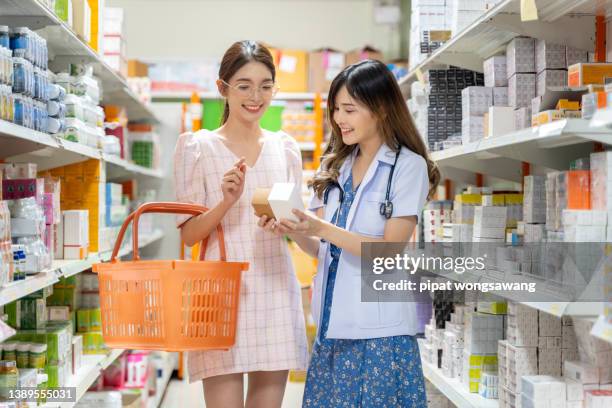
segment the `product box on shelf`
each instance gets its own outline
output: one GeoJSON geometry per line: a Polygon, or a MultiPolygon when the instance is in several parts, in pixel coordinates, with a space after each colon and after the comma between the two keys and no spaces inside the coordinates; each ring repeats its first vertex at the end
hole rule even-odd
{"type": "Polygon", "coordinates": [[[516,37],[508,43],[506,50],[507,73],[507,77],[510,78],[518,73],[536,73],[535,64],[535,39],[526,37],[516,37]]]}
{"type": "Polygon", "coordinates": [[[2,175],[1,179],[15,180],[16,179],[33,179],[37,177],[37,163],[0,163],[0,170],[2,171],[2,175]]]}
{"type": "Polygon", "coordinates": [[[522,403],[521,407],[526,408],[533,408],[545,406],[548,407],[554,407],[565,406],[566,398],[566,385],[563,379],[554,376],[544,375],[537,375],[533,376],[526,376],[522,377],[522,403]]]}
{"type": "Polygon", "coordinates": [[[73,18],[73,22],[72,27],[76,33],[79,38],[88,43],[91,41],[91,32],[92,34],[91,26],[92,12],[88,0],[72,0],[73,18]]]}
{"type": "Polygon", "coordinates": [[[566,49],[566,66],[569,67],[576,64],[581,63],[588,63],[588,53],[587,51],[574,48],[567,46],[566,49]]]}
{"type": "Polygon", "coordinates": [[[332,81],[336,76],[345,66],[345,54],[333,49],[325,48],[310,52],[308,60],[309,68],[309,92],[319,92],[324,93],[328,92],[332,81]]]}
{"type": "Polygon", "coordinates": [[[466,118],[470,116],[481,116],[488,112],[489,107],[493,106],[493,88],[490,88],[482,86],[470,86],[462,90],[461,94],[462,112],[463,118],[466,118]]]}
{"type": "Polygon", "coordinates": [[[507,69],[506,56],[504,55],[490,57],[483,62],[484,76],[484,85],[487,87],[508,87],[508,82],[507,69]]]}
{"type": "Polygon", "coordinates": [[[493,97],[493,106],[506,107],[510,106],[509,105],[508,96],[508,87],[494,87],[493,89],[492,87],[493,97]]]}
{"type": "Polygon", "coordinates": [[[128,77],[148,77],[148,65],[145,63],[138,60],[132,59],[134,60],[128,60],[128,77]]]}
{"type": "Polygon", "coordinates": [[[571,87],[580,87],[593,84],[604,85],[605,78],[612,76],[612,63],[578,63],[568,67],[568,85],[571,87]]]}
{"type": "Polygon", "coordinates": [[[515,126],[516,130],[519,130],[531,127],[532,119],[531,108],[527,107],[521,107],[523,108],[516,109],[514,113],[515,121],[515,126]]]}
{"type": "Polygon", "coordinates": [[[566,53],[566,45],[552,43],[538,38],[536,41],[535,55],[536,65],[536,72],[539,73],[545,70],[552,70],[565,69],[567,68],[566,53]]]}
{"type": "Polygon", "coordinates": [[[502,106],[493,106],[489,108],[488,117],[488,125],[487,129],[488,131],[485,137],[491,137],[502,136],[512,132],[515,130],[514,110],[512,107],[502,106]]]}
{"type": "Polygon", "coordinates": [[[306,51],[289,49],[279,49],[269,48],[274,58],[276,69],[276,81],[280,88],[284,92],[308,92],[308,55],[306,51]]]}
{"type": "Polygon", "coordinates": [[[604,152],[591,153],[590,157],[591,177],[591,208],[599,210],[612,210],[612,152],[608,151],[604,152]]]}
{"type": "Polygon", "coordinates": [[[547,89],[552,88],[565,87],[567,84],[567,70],[555,70],[547,69],[538,73],[537,76],[536,94],[539,96],[545,94],[547,89]]]}
{"type": "Polygon", "coordinates": [[[532,73],[517,73],[510,77],[508,81],[508,104],[515,109],[523,107],[531,107],[531,101],[536,95],[536,74],[532,73]]]}

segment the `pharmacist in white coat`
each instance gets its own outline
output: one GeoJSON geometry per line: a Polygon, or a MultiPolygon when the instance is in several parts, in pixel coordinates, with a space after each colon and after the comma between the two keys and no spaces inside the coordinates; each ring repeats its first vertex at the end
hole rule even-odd
{"type": "Polygon", "coordinates": [[[328,99],[328,110],[331,119],[332,139],[312,184],[314,192],[309,208],[314,214],[293,210],[300,222],[261,220],[260,225],[268,230],[288,234],[304,251],[318,258],[318,272],[315,278],[312,304],[313,316],[317,322],[318,332],[308,372],[303,407],[426,407],[424,383],[417,343],[414,336],[418,330],[415,302],[361,302],[361,244],[365,242],[406,242],[411,237],[427,198],[438,183],[439,173],[434,163],[429,160],[426,148],[413,123],[396,81],[385,65],[379,61],[367,60],[347,67],[332,83],[328,99]]]}

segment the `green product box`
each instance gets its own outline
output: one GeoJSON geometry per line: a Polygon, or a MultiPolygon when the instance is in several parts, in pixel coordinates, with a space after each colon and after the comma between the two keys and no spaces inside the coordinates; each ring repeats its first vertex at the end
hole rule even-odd
{"type": "Polygon", "coordinates": [[[67,359],[62,361],[55,364],[48,364],[46,367],[46,372],[48,376],[47,387],[52,388],[57,388],[66,386],[68,376],[67,363],[67,359]]]}
{"type": "Polygon", "coordinates": [[[7,323],[8,325],[16,329],[20,329],[21,315],[21,303],[19,299],[10,303],[4,306],[4,313],[8,316],[7,323]]]}
{"type": "Polygon", "coordinates": [[[79,290],[75,287],[56,287],[53,294],[47,300],[47,306],[69,306],[71,310],[75,310],[78,304],[79,296],[79,290]]]}
{"type": "Polygon", "coordinates": [[[77,332],[81,333],[85,333],[91,331],[91,314],[89,309],[81,309],[77,311],[77,332]]]}
{"type": "Polygon", "coordinates": [[[46,300],[41,298],[33,299],[29,299],[25,298],[21,300],[21,312],[20,329],[37,329],[42,327],[45,325],[47,318],[46,300]]]}
{"type": "Polygon", "coordinates": [[[66,277],[62,277],[58,280],[60,281],[53,286],[56,288],[75,288],[78,286],[77,283],[77,275],[72,275],[74,276],[66,277]]]}
{"type": "Polygon", "coordinates": [[[101,309],[99,308],[95,308],[97,309],[91,309],[90,312],[90,331],[102,331],[101,313],[101,309]]]}
{"type": "Polygon", "coordinates": [[[55,4],[54,11],[55,13],[60,19],[69,24],[72,24],[71,17],[72,12],[70,4],[72,3],[68,0],[55,0],[55,4]]]}
{"type": "Polygon", "coordinates": [[[82,334],[83,338],[83,354],[102,354],[108,352],[108,350],[104,343],[103,336],[101,332],[89,332],[82,334]]]}

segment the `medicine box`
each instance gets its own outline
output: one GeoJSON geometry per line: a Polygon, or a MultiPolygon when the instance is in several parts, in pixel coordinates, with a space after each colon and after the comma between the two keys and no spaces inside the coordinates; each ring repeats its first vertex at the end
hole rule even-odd
{"type": "Polygon", "coordinates": [[[489,108],[488,117],[488,133],[487,137],[493,137],[505,135],[514,131],[515,130],[514,111],[513,107],[501,106],[493,106],[489,108]]]}
{"type": "Polygon", "coordinates": [[[69,306],[50,306],[47,308],[49,317],[48,318],[49,321],[65,321],[71,319],[70,310],[69,306]]]}
{"type": "Polygon", "coordinates": [[[485,60],[483,64],[484,76],[484,83],[486,87],[506,87],[508,83],[506,57],[505,55],[501,56],[494,56],[489,58],[485,60]]]}
{"type": "Polygon", "coordinates": [[[538,343],[538,310],[519,304],[510,301],[508,304],[507,338],[509,346],[510,345],[521,347],[537,347],[538,343]]]}
{"type": "Polygon", "coordinates": [[[82,365],[83,351],[83,337],[80,335],[74,335],[72,339],[72,374],[75,375],[82,365]]]}
{"type": "Polygon", "coordinates": [[[580,382],[582,384],[599,384],[599,372],[598,368],[585,362],[579,361],[565,361],[563,373],[566,378],[580,382]]]}
{"type": "Polygon", "coordinates": [[[304,205],[301,193],[301,186],[294,183],[275,183],[272,188],[268,197],[268,201],[277,220],[286,219],[298,221],[297,217],[293,214],[292,210],[296,209],[304,211],[304,205]]]}
{"type": "Polygon", "coordinates": [[[478,86],[469,86],[471,87],[464,88],[461,93],[462,113],[463,118],[471,116],[482,116],[487,112],[489,107],[493,105],[493,88],[478,86]]]}
{"type": "Polygon", "coordinates": [[[493,106],[496,106],[505,107],[509,106],[508,99],[508,87],[494,87],[493,89],[492,87],[493,97],[493,106]]]}
{"type": "Polygon", "coordinates": [[[606,390],[591,390],[585,392],[585,408],[607,408],[612,406],[612,391],[606,390]]]}
{"type": "Polygon", "coordinates": [[[566,49],[566,66],[569,67],[576,64],[581,63],[588,63],[588,52],[586,51],[567,46],[566,49]]]}
{"type": "Polygon", "coordinates": [[[69,210],[63,211],[63,215],[64,237],[63,235],[64,246],[70,246],[83,247],[88,245],[89,241],[89,214],[88,210],[69,210]]]}
{"type": "Polygon", "coordinates": [[[553,88],[565,87],[567,84],[567,70],[553,70],[547,69],[538,73],[537,76],[536,94],[540,96],[544,95],[548,89],[553,88]]]}
{"type": "Polygon", "coordinates": [[[541,39],[537,39],[536,42],[535,56],[536,72],[539,73],[545,70],[567,69],[566,54],[566,45],[552,43],[541,39]]]}
{"type": "Polygon", "coordinates": [[[592,84],[604,85],[604,78],[612,76],[612,63],[578,63],[568,67],[568,85],[571,87],[580,87],[592,84]]]}
{"type": "Polygon", "coordinates": [[[543,337],[560,336],[562,335],[562,329],[561,319],[553,315],[549,314],[545,312],[539,311],[539,336],[543,337]]]}
{"type": "Polygon", "coordinates": [[[3,175],[3,179],[9,180],[26,179],[33,179],[37,177],[37,163],[0,163],[0,170],[2,170],[3,175]]]}
{"type": "Polygon", "coordinates": [[[562,375],[561,352],[561,348],[538,348],[538,374],[543,375],[560,376],[562,375]]]}
{"type": "Polygon", "coordinates": [[[535,39],[526,37],[517,37],[508,43],[506,50],[507,68],[507,77],[510,78],[517,73],[535,73],[535,39]]]}
{"type": "Polygon", "coordinates": [[[527,107],[522,107],[515,110],[514,114],[515,118],[515,130],[519,130],[531,127],[531,108],[527,107]]]}
{"type": "Polygon", "coordinates": [[[468,143],[480,140],[484,138],[484,116],[468,116],[462,118],[462,140],[463,144],[468,144],[468,143]]]}
{"type": "Polygon", "coordinates": [[[508,91],[508,104],[515,109],[523,107],[531,107],[531,101],[536,95],[536,75],[533,73],[517,73],[509,78],[508,91]]]}

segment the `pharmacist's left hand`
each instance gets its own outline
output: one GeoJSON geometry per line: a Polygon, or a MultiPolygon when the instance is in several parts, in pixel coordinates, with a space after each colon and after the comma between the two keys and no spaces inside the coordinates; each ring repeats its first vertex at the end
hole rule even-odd
{"type": "Polygon", "coordinates": [[[286,219],[282,219],[279,221],[282,232],[293,233],[310,236],[317,236],[319,235],[324,224],[324,221],[315,215],[309,212],[303,212],[294,208],[291,212],[298,218],[298,222],[286,219]]]}

